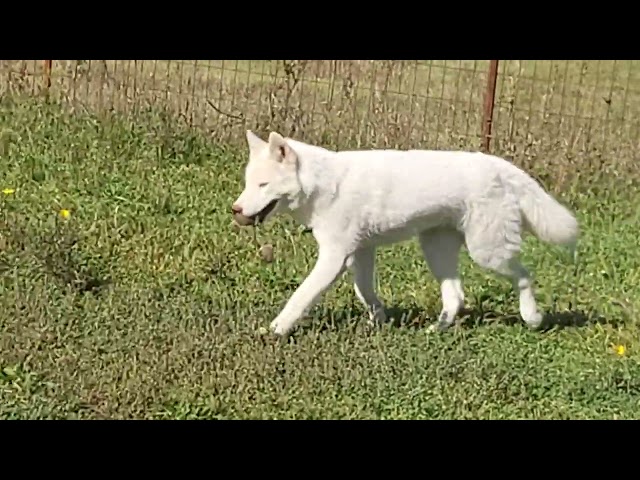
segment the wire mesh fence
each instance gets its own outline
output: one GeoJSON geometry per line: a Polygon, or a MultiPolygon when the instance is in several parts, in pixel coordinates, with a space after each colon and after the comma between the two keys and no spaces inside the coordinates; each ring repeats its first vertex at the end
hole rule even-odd
{"type": "Polygon", "coordinates": [[[244,131],[248,128],[264,133],[271,130],[334,148],[375,147],[480,149],[490,136],[493,151],[515,153],[538,145],[536,152],[549,151],[576,152],[593,149],[605,154],[622,143],[636,145],[640,131],[637,112],[640,108],[640,61],[497,61],[497,78],[490,75],[491,61],[472,60],[456,61],[355,61],[332,60],[322,61],[287,60],[269,61],[228,60],[222,61],[180,61],[30,60],[26,61],[1,61],[0,66],[0,89],[4,92],[43,92],[76,108],[93,111],[133,111],[156,106],[167,108],[189,124],[208,130],[214,139],[223,142],[244,141],[244,131]],[[492,79],[495,83],[495,98],[490,87],[492,79]]]}

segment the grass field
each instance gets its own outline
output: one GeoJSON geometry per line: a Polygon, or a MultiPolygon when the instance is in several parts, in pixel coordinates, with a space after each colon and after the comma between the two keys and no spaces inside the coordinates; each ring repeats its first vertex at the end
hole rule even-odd
{"type": "Polygon", "coordinates": [[[415,241],[381,250],[378,255],[378,289],[399,324],[370,332],[347,275],[319,303],[304,326],[285,342],[256,334],[259,327],[266,327],[316,260],[314,239],[285,217],[254,232],[232,228],[229,206],[242,188],[245,148],[215,142],[199,130],[187,128],[169,116],[153,111],[95,116],[82,110],[71,114],[57,104],[19,97],[4,97],[0,109],[0,418],[284,418],[397,419],[636,418],[640,416],[640,293],[640,257],[637,252],[639,194],[635,149],[619,147],[616,156],[600,162],[586,152],[569,160],[548,158],[537,167],[551,189],[577,212],[583,232],[576,266],[562,251],[528,238],[523,261],[536,274],[538,300],[551,325],[542,332],[530,332],[518,318],[516,299],[508,283],[474,267],[464,253],[462,270],[469,311],[451,332],[427,335],[425,327],[440,311],[439,287],[424,265],[415,241]],[[263,261],[260,246],[273,245],[274,262],[263,261]]]}

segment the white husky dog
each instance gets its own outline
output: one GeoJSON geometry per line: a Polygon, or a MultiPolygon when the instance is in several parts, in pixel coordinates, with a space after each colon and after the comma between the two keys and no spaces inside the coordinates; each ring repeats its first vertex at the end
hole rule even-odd
{"type": "Polygon", "coordinates": [[[270,133],[267,143],[248,130],[249,161],[246,167],[244,189],[231,208],[235,221],[242,227],[261,223],[279,212],[289,212],[294,219],[311,228],[319,248],[316,264],[271,325],[271,331],[278,335],[289,335],[297,322],[347,268],[353,272],[356,297],[366,306],[372,323],[386,322],[384,307],[374,289],[374,264],[376,247],[417,237],[429,267],[441,286],[442,310],[438,321],[429,330],[444,330],[451,326],[464,303],[464,295],[458,270],[459,251],[464,243],[475,263],[510,279],[519,292],[519,311],[525,323],[535,329],[543,322],[534,298],[532,277],[518,260],[523,234],[526,230],[546,242],[575,247],[579,230],[578,223],[572,213],[545,192],[533,178],[504,159],[477,152],[413,150],[370,150],[337,152],[286,138],[275,132],[270,133]]]}

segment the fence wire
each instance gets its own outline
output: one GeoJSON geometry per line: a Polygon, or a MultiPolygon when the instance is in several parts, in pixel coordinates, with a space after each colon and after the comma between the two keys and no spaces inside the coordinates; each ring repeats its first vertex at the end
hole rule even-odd
{"type": "Polygon", "coordinates": [[[191,125],[205,129],[219,142],[244,141],[244,131],[248,128],[264,134],[271,130],[333,148],[376,147],[481,149],[483,144],[483,129],[488,119],[492,124],[492,151],[516,153],[541,144],[548,151],[575,152],[592,149],[605,153],[621,143],[637,143],[639,130],[638,113],[640,106],[640,61],[499,61],[492,119],[485,118],[485,106],[490,60],[453,61],[355,61],[260,60],[182,61],[29,60],[0,62],[0,91],[9,92],[46,93],[76,108],[91,111],[133,111],[156,106],[167,108],[191,125]]]}

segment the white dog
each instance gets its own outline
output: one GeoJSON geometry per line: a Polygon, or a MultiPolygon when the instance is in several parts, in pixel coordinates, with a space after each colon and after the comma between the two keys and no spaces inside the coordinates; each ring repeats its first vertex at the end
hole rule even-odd
{"type": "Polygon", "coordinates": [[[249,158],[245,173],[245,188],[232,207],[235,222],[243,226],[258,224],[279,212],[288,212],[298,221],[311,228],[319,247],[317,263],[270,326],[276,335],[289,334],[296,323],[347,268],[353,271],[356,296],[366,307],[372,322],[377,323],[386,321],[384,306],[374,291],[374,262],[376,246],[407,240],[417,236],[429,267],[441,285],[442,309],[438,322],[429,329],[444,330],[451,326],[465,299],[458,271],[459,249],[465,244],[474,263],[511,279],[519,294],[519,309],[524,322],[535,329],[543,321],[534,299],[532,278],[518,260],[523,234],[526,230],[548,243],[575,246],[580,228],[573,214],[545,192],[534,179],[506,160],[483,153],[417,150],[370,150],[337,152],[285,138],[273,131],[266,142],[247,130],[249,158]]]}

